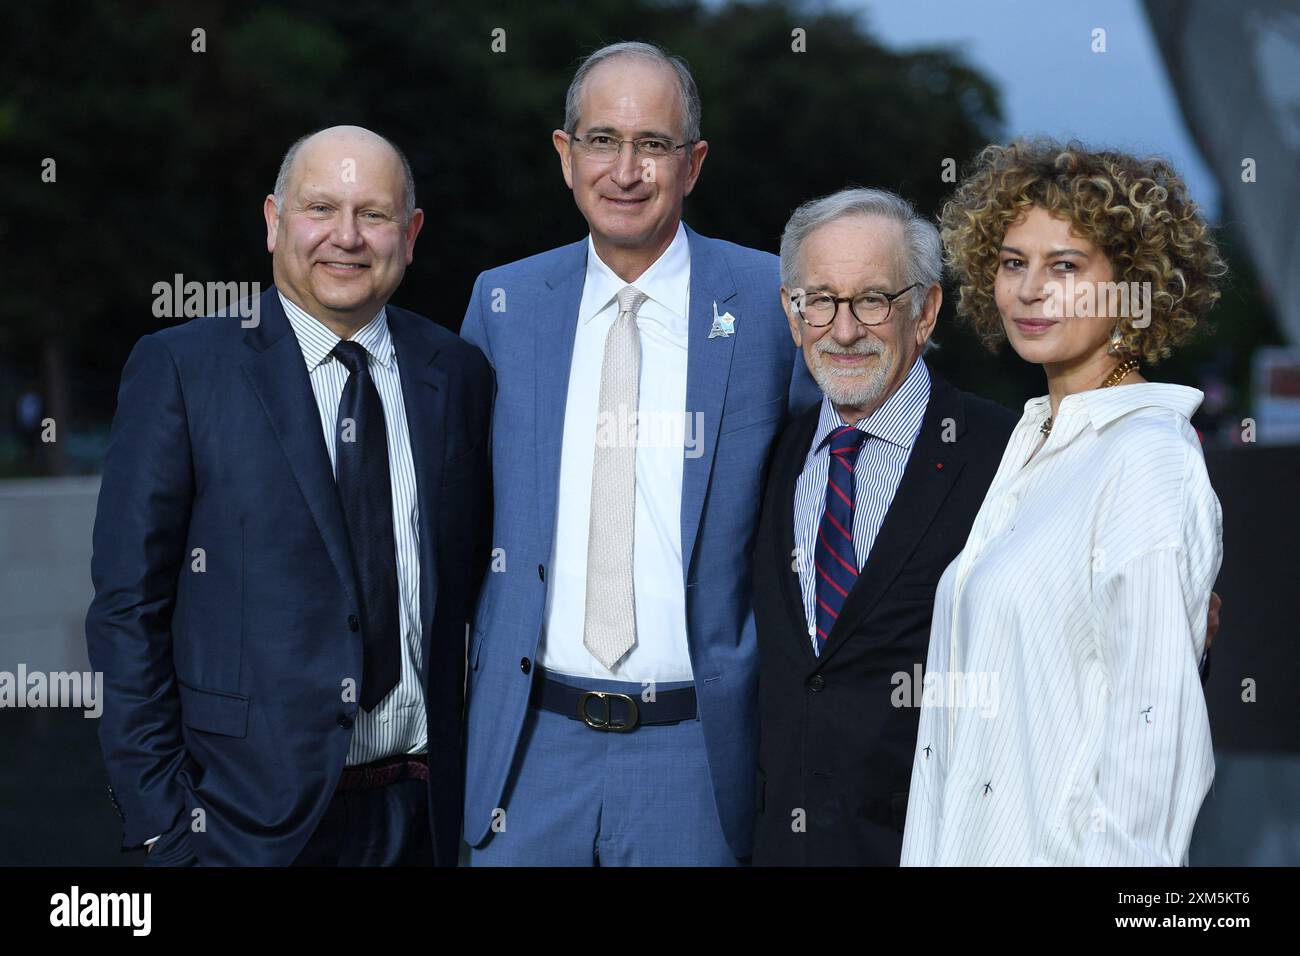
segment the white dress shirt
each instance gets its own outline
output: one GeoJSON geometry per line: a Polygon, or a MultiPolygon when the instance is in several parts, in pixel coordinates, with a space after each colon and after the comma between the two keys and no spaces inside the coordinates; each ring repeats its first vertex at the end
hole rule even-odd
{"type": "Polygon", "coordinates": [[[592,483],[605,338],[617,317],[616,294],[627,285],[598,256],[589,237],[586,275],[579,309],[565,408],[554,541],[550,564],[539,663],[548,670],[569,676],[660,683],[693,680],[687,638],[681,536],[681,502],[685,433],[690,255],[686,231],[680,223],[674,240],[650,268],[631,284],[649,297],[635,316],[641,345],[633,566],[637,643],[611,672],[584,645],[585,600],[592,483]]]}
{"type": "MultiPolygon", "coordinates": [[[[919,355],[901,384],[877,410],[854,425],[869,436],[861,446],[854,467],[854,508],[852,533],[858,570],[865,566],[872,547],[896,493],[924,418],[930,394],[930,376],[925,362],[919,355]]],[[[816,648],[816,575],[814,569],[816,538],[825,509],[830,460],[828,439],[831,432],[845,424],[828,397],[823,397],[818,424],[802,471],[796,482],[793,522],[798,570],[810,642],[816,648]]]]}
{"type": "MultiPolygon", "coordinates": [[[[384,413],[391,480],[402,652],[399,682],[369,714],[358,707],[346,763],[349,767],[394,755],[423,753],[427,748],[427,729],[423,690],[420,682],[422,649],[420,637],[418,496],[413,459],[395,348],[387,324],[383,309],[351,338],[366,350],[369,372],[379,394],[384,413]]],[[[330,354],[341,338],[280,293],[280,300],[302,351],[320,416],[321,425],[332,468],[336,468],[336,421],[340,400],[350,372],[330,354]]]]}
{"type": "Polygon", "coordinates": [[[938,584],[924,685],[904,697],[907,705],[923,699],[902,852],[903,865],[1185,865],[1193,826],[1214,774],[1210,729],[1197,663],[1203,649],[1210,592],[1222,560],[1221,513],[1190,418],[1203,398],[1198,390],[1169,384],[1139,383],[1066,396],[1044,446],[1031,458],[1050,408],[1047,396],[1029,401],[962,550],[938,584]]]}

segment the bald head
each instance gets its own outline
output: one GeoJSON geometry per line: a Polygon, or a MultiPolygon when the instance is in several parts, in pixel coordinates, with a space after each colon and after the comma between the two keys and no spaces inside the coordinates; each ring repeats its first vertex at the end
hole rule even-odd
{"type": "Polygon", "coordinates": [[[263,209],[277,290],[340,337],[349,338],[379,313],[400,283],[406,267],[412,262],[415,241],[423,222],[423,212],[415,207],[409,167],[399,150],[383,137],[356,126],[337,126],[301,138],[286,154],[273,193],[264,198],[263,209]]]}
{"type": "Polygon", "coordinates": [[[409,163],[402,151],[386,138],[364,127],[340,124],[305,135],[291,145],[283,158],[275,183],[273,194],[277,210],[283,214],[285,197],[292,189],[303,165],[330,165],[332,157],[339,157],[339,175],[346,175],[349,169],[354,176],[362,155],[382,166],[385,162],[385,155],[393,163],[397,181],[402,184],[403,194],[399,207],[404,213],[404,222],[409,222],[416,208],[414,181],[409,163]],[[342,164],[347,159],[353,160],[350,167],[342,164]]]}

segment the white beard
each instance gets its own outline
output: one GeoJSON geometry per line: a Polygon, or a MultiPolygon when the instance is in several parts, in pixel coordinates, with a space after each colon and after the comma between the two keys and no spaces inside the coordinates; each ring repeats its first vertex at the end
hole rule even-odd
{"type": "Polygon", "coordinates": [[[824,348],[820,342],[814,349],[813,377],[824,394],[837,406],[859,407],[874,403],[884,392],[891,367],[889,351],[881,344],[868,344],[861,348],[843,349],[832,344],[830,348],[824,348]],[[866,369],[838,370],[825,364],[819,357],[827,352],[838,354],[875,354],[881,358],[873,368],[866,369]]]}

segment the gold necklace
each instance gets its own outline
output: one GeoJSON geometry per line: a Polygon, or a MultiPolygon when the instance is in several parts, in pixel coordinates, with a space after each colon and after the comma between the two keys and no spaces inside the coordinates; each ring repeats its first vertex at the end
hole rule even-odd
{"type": "MultiPolygon", "coordinates": [[[[1117,365],[1101,384],[1099,388],[1105,388],[1115,386],[1132,371],[1138,367],[1140,361],[1135,357],[1126,360],[1117,365]]],[[[1050,415],[1040,427],[1040,431],[1043,436],[1049,435],[1053,424],[1053,419],[1050,415]]]]}

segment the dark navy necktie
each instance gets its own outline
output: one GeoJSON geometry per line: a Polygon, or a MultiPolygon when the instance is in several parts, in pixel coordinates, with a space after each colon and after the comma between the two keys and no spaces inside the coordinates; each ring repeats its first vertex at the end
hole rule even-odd
{"type": "Polygon", "coordinates": [[[832,431],[829,437],[830,449],[825,508],[819,527],[814,551],[816,574],[816,637],[814,648],[818,656],[822,654],[844,602],[856,581],[859,573],[853,539],[855,480],[855,462],[867,434],[852,426],[842,426],[832,431]]]}
{"type": "Polygon", "coordinates": [[[336,479],[351,543],[361,597],[361,633],[363,644],[363,670],[359,705],[370,712],[397,683],[400,675],[400,626],[390,471],[383,404],[368,370],[365,347],[353,341],[339,341],[332,353],[350,372],[340,401],[336,426],[336,479]]]}

